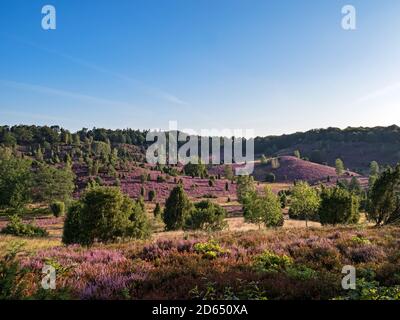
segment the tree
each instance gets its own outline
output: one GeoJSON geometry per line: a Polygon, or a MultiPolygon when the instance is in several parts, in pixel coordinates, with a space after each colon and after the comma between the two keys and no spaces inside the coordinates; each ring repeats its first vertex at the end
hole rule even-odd
{"type": "Polygon", "coordinates": [[[306,221],[306,226],[308,226],[308,220],[315,219],[316,215],[317,215],[320,202],[320,198],[316,189],[309,186],[308,182],[299,182],[291,189],[291,203],[289,211],[290,218],[294,218],[303,219],[306,221]]]}
{"type": "Polygon", "coordinates": [[[267,173],[265,178],[265,182],[272,183],[274,183],[276,179],[275,174],[273,173],[267,173]]]}
{"type": "Polygon", "coordinates": [[[372,161],[370,164],[370,176],[378,176],[379,174],[379,165],[376,161],[372,161]]]}
{"type": "Polygon", "coordinates": [[[46,165],[40,165],[37,169],[34,176],[34,180],[33,195],[35,200],[44,202],[49,203],[56,201],[67,202],[71,200],[73,191],[74,191],[75,187],[74,181],[75,177],[74,173],[68,168],[58,168],[46,165]]]}
{"type": "Polygon", "coordinates": [[[129,237],[136,238],[144,238],[148,236],[150,232],[149,225],[146,214],[141,206],[122,193],[119,188],[111,187],[94,187],[86,190],[81,199],[71,207],[67,214],[66,220],[64,225],[63,242],[67,244],[76,243],[87,245],[92,245],[95,241],[108,242],[114,241],[119,238],[129,237]]]}
{"type": "Polygon", "coordinates": [[[206,177],[208,174],[205,164],[201,163],[201,161],[197,162],[199,163],[192,163],[190,162],[184,166],[184,169],[183,169],[186,175],[194,177],[206,177]]]}
{"type": "Polygon", "coordinates": [[[294,156],[299,159],[301,158],[301,155],[299,150],[295,150],[294,152],[294,156]]]}
{"type": "Polygon", "coordinates": [[[158,203],[157,202],[154,210],[153,213],[155,218],[156,217],[162,216],[161,215],[162,212],[160,204],[158,203]]]}
{"type": "Polygon", "coordinates": [[[340,176],[344,173],[345,168],[344,170],[344,164],[342,160],[338,158],[339,159],[336,159],[335,163],[335,167],[336,173],[339,177],[340,176]]]}
{"type": "Polygon", "coordinates": [[[368,206],[367,211],[369,219],[374,221],[378,226],[398,222],[400,221],[400,165],[397,165],[395,169],[389,168],[385,170],[372,186],[368,195],[368,206]]]}
{"type": "Polygon", "coordinates": [[[163,215],[163,219],[166,226],[166,230],[176,230],[181,229],[184,225],[186,219],[189,215],[192,208],[192,205],[189,200],[182,186],[183,185],[177,185],[171,192],[166,202],[164,211],[163,215]]]}
{"type": "Polygon", "coordinates": [[[231,165],[225,165],[224,168],[224,175],[226,179],[231,180],[234,178],[234,173],[231,165]]]}
{"type": "Polygon", "coordinates": [[[11,207],[17,209],[21,208],[30,201],[31,197],[32,176],[31,169],[31,161],[24,159],[20,159],[13,156],[7,156],[4,153],[3,158],[0,158],[0,207],[11,207]]]}
{"type": "Polygon", "coordinates": [[[356,177],[352,177],[352,179],[351,179],[348,187],[349,191],[350,191],[356,194],[357,195],[361,195],[362,191],[363,191],[361,185],[359,181],[356,177]]]}
{"type": "Polygon", "coordinates": [[[195,204],[193,209],[190,214],[185,221],[185,229],[194,230],[219,231],[225,228],[227,224],[224,220],[226,216],[226,210],[217,204],[215,204],[208,200],[206,200],[195,204]]]}
{"type": "Polygon", "coordinates": [[[360,217],[359,210],[360,203],[359,202],[359,198],[354,194],[342,188],[338,187],[332,188],[323,188],[321,194],[321,202],[319,212],[320,221],[323,225],[328,224],[336,225],[337,224],[350,224],[357,223],[360,217]]]}
{"type": "Polygon", "coordinates": [[[282,212],[281,208],[281,204],[278,196],[274,194],[269,186],[265,186],[265,195],[260,196],[254,191],[247,193],[243,201],[243,209],[245,221],[257,224],[260,228],[262,223],[267,227],[273,227],[282,226],[284,221],[282,212]]]}
{"type": "Polygon", "coordinates": [[[268,162],[268,160],[264,154],[262,155],[261,156],[261,161],[260,159],[261,164],[267,164],[268,162]]]}
{"type": "Polygon", "coordinates": [[[148,195],[149,199],[149,201],[153,201],[155,199],[156,195],[156,194],[155,190],[150,190],[148,195]]]}
{"type": "Polygon", "coordinates": [[[252,193],[256,191],[256,188],[254,182],[254,178],[251,176],[242,175],[244,176],[239,176],[237,180],[237,197],[239,202],[242,203],[249,193],[252,193]]]}

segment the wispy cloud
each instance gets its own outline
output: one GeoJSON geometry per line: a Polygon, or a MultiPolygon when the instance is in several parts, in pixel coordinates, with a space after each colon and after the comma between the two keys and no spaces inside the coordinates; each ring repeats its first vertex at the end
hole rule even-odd
{"type": "Polygon", "coordinates": [[[53,88],[45,86],[32,84],[28,83],[20,82],[5,80],[0,79],[0,84],[10,87],[44,94],[49,95],[53,95],[65,97],[94,103],[99,104],[117,107],[132,107],[132,105],[124,102],[106,99],[96,97],[84,94],[58,89],[53,88]]]}
{"type": "Polygon", "coordinates": [[[396,83],[392,84],[385,87],[369,93],[362,97],[358,99],[357,99],[356,103],[363,103],[372,100],[387,96],[400,90],[400,81],[396,83]]]}
{"type": "Polygon", "coordinates": [[[52,121],[58,122],[59,121],[71,121],[71,119],[63,118],[59,117],[55,117],[47,115],[33,113],[21,112],[14,111],[8,110],[3,110],[5,111],[0,111],[0,114],[6,116],[10,116],[22,118],[27,118],[35,120],[52,121]]]}
{"type": "Polygon", "coordinates": [[[135,86],[147,94],[151,95],[168,102],[187,107],[188,103],[179,98],[175,95],[155,87],[145,84],[141,81],[117,72],[112,71],[79,58],[74,57],[70,55],[51,49],[41,46],[33,42],[25,40],[15,36],[7,35],[3,34],[3,35],[13,40],[46,52],[63,58],[78,65],[99,73],[105,74],[124,81],[131,85],[135,86]]]}

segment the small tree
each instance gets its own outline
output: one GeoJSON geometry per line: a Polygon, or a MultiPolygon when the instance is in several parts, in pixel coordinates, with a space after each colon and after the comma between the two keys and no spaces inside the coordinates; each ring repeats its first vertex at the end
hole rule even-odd
{"type": "Polygon", "coordinates": [[[295,150],[294,152],[294,156],[299,159],[301,158],[301,155],[299,150],[295,150]]]}
{"type": "Polygon", "coordinates": [[[156,217],[162,216],[161,215],[162,212],[160,204],[158,203],[157,202],[154,210],[153,213],[155,218],[156,217]]]}
{"type": "Polygon", "coordinates": [[[34,176],[34,186],[33,193],[35,200],[44,202],[49,203],[56,201],[68,202],[72,198],[72,194],[75,188],[74,180],[75,176],[73,172],[68,168],[57,168],[45,165],[41,165],[37,170],[34,176]]]}
{"type": "Polygon", "coordinates": [[[71,207],[67,214],[66,220],[64,225],[63,242],[67,244],[74,243],[78,243],[86,245],[90,245],[96,241],[109,242],[123,237],[143,238],[148,236],[150,232],[149,225],[145,212],[141,206],[122,193],[120,189],[115,187],[94,187],[87,190],[79,201],[71,207]]]}
{"type": "Polygon", "coordinates": [[[272,192],[271,188],[267,186],[265,189],[265,196],[259,196],[255,191],[247,193],[243,201],[243,209],[245,221],[257,224],[260,228],[262,224],[268,227],[282,226],[284,221],[279,198],[272,192]]]}
{"type": "Polygon", "coordinates": [[[234,173],[231,165],[225,165],[224,168],[224,175],[226,179],[231,180],[234,178],[234,173]]]}
{"type": "Polygon", "coordinates": [[[183,185],[177,185],[171,192],[169,197],[166,202],[164,211],[163,215],[163,219],[166,226],[166,230],[177,230],[182,228],[186,219],[189,215],[192,208],[192,205],[189,200],[182,186],[183,185]]]}
{"type": "Polygon", "coordinates": [[[344,170],[344,164],[342,160],[338,158],[339,159],[336,159],[335,163],[335,167],[336,173],[339,177],[340,176],[344,173],[345,168],[344,170]]]}
{"type": "Polygon", "coordinates": [[[320,220],[322,224],[330,224],[334,225],[339,224],[350,224],[357,223],[360,217],[359,210],[360,203],[358,197],[352,193],[342,188],[338,187],[332,188],[323,188],[321,195],[321,204],[319,210],[319,214],[320,220]]]}
{"type": "Polygon", "coordinates": [[[185,221],[185,229],[194,230],[219,231],[225,228],[227,224],[224,220],[226,216],[226,210],[217,204],[215,204],[208,200],[206,200],[195,204],[193,209],[190,214],[185,221]]]}
{"type": "Polygon", "coordinates": [[[262,156],[261,154],[261,159],[260,160],[261,164],[267,164],[268,162],[268,161],[267,157],[263,154],[262,156]]]}
{"type": "Polygon", "coordinates": [[[317,214],[320,202],[320,198],[318,194],[317,190],[309,186],[307,182],[299,182],[291,189],[291,203],[289,211],[290,218],[294,218],[303,219],[306,221],[306,226],[308,226],[308,220],[315,218],[317,214]]]}
{"type": "Polygon", "coordinates": [[[156,194],[155,190],[150,190],[148,195],[149,199],[149,201],[153,201],[155,199],[156,195],[156,194]]]}
{"type": "Polygon", "coordinates": [[[237,182],[237,197],[239,202],[242,203],[249,193],[253,193],[257,190],[256,189],[254,182],[254,178],[251,176],[239,176],[237,182]]]}
{"type": "Polygon", "coordinates": [[[59,217],[63,215],[64,215],[65,211],[65,206],[64,202],[58,201],[54,201],[50,206],[50,208],[52,212],[55,217],[59,217]]]}
{"type": "Polygon", "coordinates": [[[272,183],[274,183],[276,179],[275,174],[273,173],[267,173],[265,178],[265,182],[272,183]]]}
{"type": "Polygon", "coordinates": [[[368,195],[368,207],[367,211],[369,219],[373,221],[378,225],[383,225],[398,222],[400,221],[400,201],[399,197],[400,183],[400,165],[397,165],[395,169],[389,168],[383,172],[373,185],[368,195]]]}

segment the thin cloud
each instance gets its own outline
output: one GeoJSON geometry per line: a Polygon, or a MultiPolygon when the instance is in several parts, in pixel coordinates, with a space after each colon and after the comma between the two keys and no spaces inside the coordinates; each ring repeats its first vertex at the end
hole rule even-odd
{"type": "Polygon", "coordinates": [[[73,56],[66,54],[41,46],[40,46],[33,42],[24,40],[14,36],[2,34],[13,40],[46,52],[59,56],[76,64],[92,70],[97,72],[105,74],[127,82],[130,84],[139,88],[148,95],[152,95],[157,97],[168,102],[187,107],[188,103],[174,95],[154,87],[149,86],[138,80],[127,76],[117,72],[114,72],[81,59],[73,57],[73,56]]]}
{"type": "Polygon", "coordinates": [[[400,82],[396,82],[398,83],[395,83],[375,91],[368,94],[360,98],[355,102],[359,103],[363,103],[368,101],[377,99],[388,95],[400,90],[400,82]]]}
{"type": "Polygon", "coordinates": [[[4,111],[0,111],[1,115],[17,117],[21,117],[26,118],[37,120],[52,121],[57,121],[55,122],[62,121],[71,121],[71,119],[56,117],[51,116],[47,115],[32,113],[21,112],[11,111],[6,110],[4,111]]]}
{"type": "Polygon", "coordinates": [[[0,83],[9,87],[40,93],[48,95],[55,95],[69,98],[91,102],[98,104],[113,106],[132,107],[130,104],[123,102],[113,100],[105,99],[83,94],[44,86],[27,83],[5,80],[0,79],[0,83]]]}

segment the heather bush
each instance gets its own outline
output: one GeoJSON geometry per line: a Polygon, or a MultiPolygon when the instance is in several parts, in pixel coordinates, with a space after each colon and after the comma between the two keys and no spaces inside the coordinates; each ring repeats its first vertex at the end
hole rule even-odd
{"type": "Polygon", "coordinates": [[[18,236],[33,237],[44,237],[48,236],[48,232],[44,229],[40,227],[36,226],[32,224],[23,223],[22,219],[17,215],[14,215],[10,217],[10,221],[8,223],[6,227],[1,230],[1,233],[6,234],[18,236]]]}
{"type": "Polygon", "coordinates": [[[50,204],[50,209],[54,216],[57,217],[63,216],[65,212],[65,203],[60,201],[57,201],[50,204]]]}
{"type": "Polygon", "coordinates": [[[217,204],[215,204],[208,200],[206,200],[195,204],[193,209],[188,216],[185,221],[185,229],[194,230],[219,231],[225,228],[227,224],[224,220],[226,216],[226,210],[217,204]]]}
{"type": "Polygon", "coordinates": [[[126,237],[143,238],[149,235],[149,224],[144,211],[141,206],[122,193],[119,188],[111,187],[96,187],[87,190],[77,204],[68,212],[64,229],[64,233],[63,240],[67,243],[78,243],[90,245],[95,241],[107,242],[126,237]],[[71,227],[79,230],[79,234],[74,230],[70,230],[71,227]]]}
{"type": "Polygon", "coordinates": [[[350,224],[357,223],[360,217],[359,210],[359,200],[357,196],[353,194],[346,190],[339,187],[332,188],[324,188],[321,193],[321,204],[319,210],[319,214],[320,220],[322,224],[330,224],[334,225],[339,224],[350,224]]]}
{"type": "Polygon", "coordinates": [[[166,201],[165,208],[163,214],[163,219],[166,226],[166,230],[177,230],[183,228],[186,218],[189,216],[192,209],[192,205],[189,200],[182,186],[183,185],[179,185],[171,191],[170,195],[166,201]]]}

